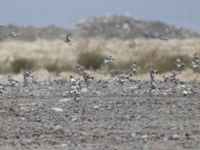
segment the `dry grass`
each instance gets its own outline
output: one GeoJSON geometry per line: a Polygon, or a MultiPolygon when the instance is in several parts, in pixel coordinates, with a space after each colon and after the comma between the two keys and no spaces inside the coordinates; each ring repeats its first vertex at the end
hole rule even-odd
{"type": "MultiPolygon", "coordinates": [[[[168,41],[139,39],[133,40],[126,40],[124,41],[116,39],[105,40],[100,38],[98,39],[74,39],[75,42],[70,46],[62,41],[58,40],[51,41],[43,40],[38,40],[34,42],[18,41],[6,41],[0,42],[0,53],[1,57],[0,64],[0,69],[1,73],[12,71],[11,64],[18,58],[23,58],[35,61],[36,70],[40,68],[45,68],[50,71],[57,72],[67,71],[71,71],[73,66],[75,65],[80,58],[81,54],[89,52],[95,53],[99,54],[103,56],[107,56],[111,55],[115,58],[117,62],[108,69],[119,68],[128,69],[130,64],[136,60],[143,68],[147,68],[150,63],[154,65],[160,72],[164,73],[174,68],[174,61],[177,56],[182,57],[187,64],[189,63],[190,59],[195,52],[200,53],[200,39],[193,39],[181,40],[173,39],[168,41]]],[[[106,67],[98,67],[99,68],[103,69],[106,67]]],[[[192,70],[189,72],[193,74],[192,70]]],[[[189,66],[186,64],[186,68],[189,66]]]]}

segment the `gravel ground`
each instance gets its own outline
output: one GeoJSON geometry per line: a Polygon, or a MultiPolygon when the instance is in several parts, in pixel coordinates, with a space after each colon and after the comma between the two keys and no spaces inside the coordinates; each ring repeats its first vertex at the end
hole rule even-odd
{"type": "Polygon", "coordinates": [[[123,84],[115,80],[107,80],[109,81],[97,80],[93,81],[87,86],[83,82],[80,91],[80,95],[75,99],[73,95],[69,94],[70,82],[66,80],[47,80],[30,83],[24,87],[22,82],[2,80],[1,82],[0,110],[0,149],[10,150],[15,149],[23,150],[28,149],[32,150],[35,149],[42,150],[46,149],[53,150],[67,150],[139,150],[200,150],[200,84],[179,82],[179,83],[156,81],[157,88],[149,91],[150,82],[140,81],[124,81],[123,84]]]}

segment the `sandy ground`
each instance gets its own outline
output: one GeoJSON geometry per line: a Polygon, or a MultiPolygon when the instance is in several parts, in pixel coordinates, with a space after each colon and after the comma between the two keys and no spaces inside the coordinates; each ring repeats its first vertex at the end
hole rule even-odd
{"type": "Polygon", "coordinates": [[[66,80],[48,80],[38,81],[34,83],[29,83],[27,87],[24,87],[22,82],[17,82],[11,85],[7,80],[1,80],[2,90],[0,101],[0,149],[9,150],[32,150],[34,149],[43,150],[47,149],[52,150],[117,150],[165,150],[200,150],[200,103],[199,99],[200,91],[200,84],[182,82],[178,83],[167,83],[157,81],[158,89],[149,92],[150,83],[147,81],[126,81],[122,84],[115,80],[110,81],[96,80],[91,82],[88,87],[83,83],[80,92],[80,97],[76,100],[69,93],[70,83],[66,80]],[[183,90],[187,90],[189,94],[183,95],[183,90]]]}

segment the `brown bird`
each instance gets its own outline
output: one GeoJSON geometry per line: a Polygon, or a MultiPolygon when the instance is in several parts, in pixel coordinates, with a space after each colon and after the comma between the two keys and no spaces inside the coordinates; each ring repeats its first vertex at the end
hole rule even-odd
{"type": "Polygon", "coordinates": [[[22,35],[21,34],[21,33],[14,31],[13,30],[10,34],[10,36],[15,37],[22,35]]]}
{"type": "Polygon", "coordinates": [[[65,38],[65,42],[69,45],[73,44],[72,43],[71,38],[70,40],[71,33],[68,33],[65,38]]]}
{"type": "Polygon", "coordinates": [[[167,41],[169,40],[169,38],[165,37],[167,36],[161,35],[158,37],[160,40],[167,41]]]}
{"type": "Polygon", "coordinates": [[[109,57],[105,57],[104,60],[104,64],[113,63],[115,62],[115,59],[111,56],[107,56],[109,57]]]}
{"type": "Polygon", "coordinates": [[[164,41],[168,41],[169,39],[165,37],[159,37],[159,39],[164,41]]]}

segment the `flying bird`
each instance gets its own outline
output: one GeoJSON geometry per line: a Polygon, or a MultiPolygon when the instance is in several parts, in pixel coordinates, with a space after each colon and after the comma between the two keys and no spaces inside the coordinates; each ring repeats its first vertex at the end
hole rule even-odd
{"type": "Polygon", "coordinates": [[[73,44],[72,43],[71,38],[70,40],[71,33],[68,33],[65,38],[65,42],[69,45],[73,44]]]}
{"type": "Polygon", "coordinates": [[[21,34],[21,33],[14,31],[13,30],[10,34],[10,36],[15,37],[22,35],[21,34]]]}
{"type": "Polygon", "coordinates": [[[158,37],[160,40],[167,41],[170,39],[165,36],[162,35],[158,37]]]}

